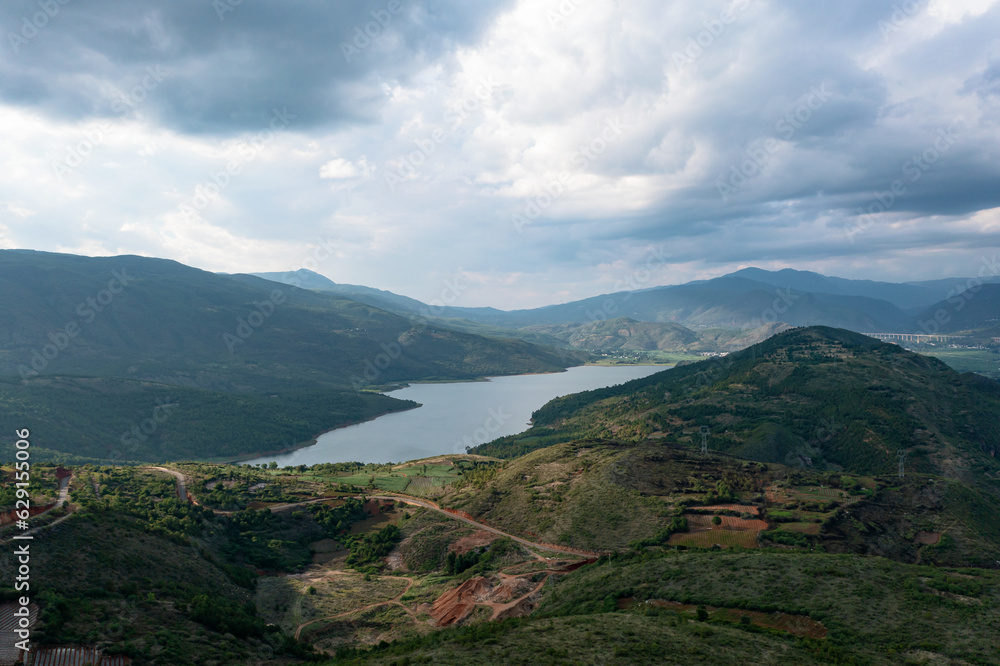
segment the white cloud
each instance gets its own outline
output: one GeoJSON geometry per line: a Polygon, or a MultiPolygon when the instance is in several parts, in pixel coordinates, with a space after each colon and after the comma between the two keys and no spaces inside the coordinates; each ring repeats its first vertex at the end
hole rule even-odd
{"type": "MultiPolygon", "coordinates": [[[[811,267],[861,276],[884,265],[915,280],[967,263],[971,247],[998,244],[997,199],[1000,99],[990,92],[990,45],[1000,33],[999,2],[931,0],[883,36],[878,22],[892,17],[895,1],[847,0],[837,5],[699,0],[564,3],[518,0],[472,37],[424,51],[407,24],[371,49],[373,59],[335,82],[303,79],[276,101],[298,117],[253,151],[249,141],[268,121],[239,115],[255,105],[271,71],[257,81],[245,65],[262,57],[251,44],[239,58],[239,85],[194,111],[212,118],[180,122],[154,97],[175,95],[182,79],[207,87],[236,64],[223,58],[198,79],[198,66],[173,65],[179,75],[150,92],[141,114],[115,124],[80,166],[59,180],[52,168],[102,122],[66,119],[0,95],[0,220],[0,243],[105,253],[118,251],[173,258],[214,271],[294,269],[319,237],[338,248],[320,271],[335,280],[396,289],[427,301],[439,295],[441,276],[470,271],[461,304],[528,307],[605,291],[643,262],[647,247],[664,244],[671,254],[652,281],[676,282],[750,265],[811,267]],[[969,123],[957,143],[852,245],[842,229],[902,172],[902,167],[959,115],[969,123]],[[726,202],[716,186],[770,138],[781,141],[726,202]],[[824,84],[834,93],[784,137],[776,124],[824,84]],[[518,234],[510,216],[547,193],[563,173],[570,176],[534,222],[518,234]],[[348,91],[350,103],[326,122],[318,120],[331,90],[348,91]],[[177,211],[200,192],[205,203],[187,218],[177,211]],[[686,65],[674,61],[693,41],[702,45],[686,65]],[[721,30],[715,22],[732,5],[740,8],[721,30]],[[621,126],[620,133],[603,137],[609,122],[621,126]]],[[[136,82],[112,81],[95,58],[80,65],[96,86],[125,90],[136,82]]],[[[305,39],[301,57],[330,55],[305,39]]],[[[47,47],[39,40],[31,45],[41,57],[47,47]]]]}
{"type": "Polygon", "coordinates": [[[326,179],[346,179],[353,178],[359,175],[360,171],[351,161],[341,158],[336,158],[321,166],[319,173],[320,177],[326,179]]]}

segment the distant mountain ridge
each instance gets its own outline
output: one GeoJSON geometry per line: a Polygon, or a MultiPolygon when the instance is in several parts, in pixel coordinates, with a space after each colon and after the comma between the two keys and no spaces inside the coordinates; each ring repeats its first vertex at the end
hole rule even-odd
{"type": "MultiPolygon", "coordinates": [[[[720,277],[683,284],[604,294],[576,301],[530,309],[505,311],[487,307],[473,308],[426,304],[408,297],[363,286],[337,284],[311,271],[301,270],[288,273],[259,273],[260,277],[332,293],[400,313],[418,314],[516,330],[543,331],[552,326],[593,325],[623,317],[636,321],[675,324],[691,329],[722,328],[745,329],[780,323],[792,326],[822,325],[868,333],[922,333],[919,316],[929,308],[940,309],[940,303],[978,282],[971,278],[895,283],[831,277],[812,272],[787,269],[772,271],[748,267],[720,277]]],[[[1000,276],[987,276],[983,282],[1000,282],[1000,276]]],[[[973,322],[965,328],[981,328],[973,322]]]]}

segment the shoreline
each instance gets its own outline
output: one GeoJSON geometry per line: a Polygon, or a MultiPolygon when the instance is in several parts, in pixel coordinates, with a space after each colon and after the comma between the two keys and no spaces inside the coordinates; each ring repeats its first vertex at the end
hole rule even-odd
{"type": "MultiPolygon", "coordinates": [[[[444,380],[427,380],[408,382],[404,384],[392,385],[379,389],[370,386],[367,391],[385,395],[411,386],[472,383],[480,383],[502,378],[550,375],[554,375],[568,372],[572,368],[588,368],[662,367],[668,369],[675,367],[675,363],[658,363],[654,362],[636,363],[612,363],[590,362],[553,372],[543,372],[521,373],[513,375],[495,375],[483,376],[472,379],[444,380]]],[[[252,460],[285,455],[316,445],[320,437],[326,434],[371,421],[390,414],[406,412],[424,406],[418,403],[415,407],[391,411],[322,431],[309,440],[282,449],[262,452],[257,452],[212,459],[206,459],[201,462],[221,464],[245,464],[247,460],[252,460]]]]}
{"type": "Polygon", "coordinates": [[[422,407],[422,404],[418,403],[414,406],[403,409],[389,411],[356,421],[322,431],[310,439],[279,450],[241,454],[237,456],[228,456],[211,459],[205,459],[200,462],[218,464],[242,464],[249,460],[271,456],[285,455],[317,444],[319,437],[335,431],[372,421],[390,414],[407,412],[422,407]]]}

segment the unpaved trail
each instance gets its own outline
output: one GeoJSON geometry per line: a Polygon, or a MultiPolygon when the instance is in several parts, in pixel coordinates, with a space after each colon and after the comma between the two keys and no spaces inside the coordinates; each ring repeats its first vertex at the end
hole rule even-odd
{"type": "Polygon", "coordinates": [[[503,612],[518,605],[533,595],[539,592],[551,575],[551,573],[545,576],[532,590],[515,600],[502,604],[494,602],[484,602],[481,604],[491,608],[493,613],[490,619],[494,620],[503,612]]]}
{"type": "MultiPolygon", "coordinates": [[[[293,637],[298,640],[302,631],[306,626],[318,622],[332,620],[347,616],[354,613],[372,609],[385,605],[396,605],[400,607],[416,622],[418,621],[415,615],[409,608],[402,604],[400,600],[410,589],[414,585],[414,581],[411,577],[398,576],[386,577],[387,578],[407,580],[407,586],[400,594],[393,598],[388,600],[360,607],[331,616],[316,618],[298,626],[293,637]]],[[[340,571],[332,571],[328,574],[355,575],[359,576],[364,575],[359,573],[340,571]]]]}
{"type": "Polygon", "coordinates": [[[179,499],[187,501],[190,501],[187,493],[185,476],[181,473],[164,467],[155,466],[148,467],[146,468],[165,472],[175,477],[177,481],[177,494],[179,499]]]}
{"type": "Polygon", "coordinates": [[[431,509],[457,520],[470,524],[479,528],[511,539],[523,545],[551,552],[567,553],[592,559],[594,553],[567,547],[554,547],[525,539],[505,532],[472,519],[457,515],[440,508],[429,502],[414,498],[391,495],[369,495],[369,499],[389,499],[431,509]]]}
{"type": "Polygon", "coordinates": [[[70,481],[74,477],[68,476],[60,479],[60,488],[56,502],[55,508],[61,507],[67,501],[70,481]]]}
{"type": "MultiPolygon", "coordinates": [[[[522,538],[502,531],[470,518],[454,514],[437,506],[430,502],[415,498],[386,494],[378,495],[363,495],[371,499],[390,500],[397,501],[433,510],[452,518],[501,536],[507,537],[523,545],[546,551],[576,555],[590,559],[595,556],[592,552],[574,549],[570,547],[554,547],[522,538]]],[[[338,498],[327,497],[270,507],[271,512],[278,512],[305,505],[333,500],[338,498]]],[[[155,468],[175,474],[179,474],[163,468],[155,468]]],[[[223,513],[217,509],[215,513],[223,513]]]]}
{"type": "MultiPolygon", "coordinates": [[[[32,535],[56,526],[75,515],[74,512],[68,512],[67,514],[47,524],[31,528],[21,533],[22,536],[32,535]]],[[[0,544],[12,543],[15,542],[12,536],[0,542],[0,544]]],[[[44,512],[35,516],[36,517],[43,515],[49,512],[44,512]]]]}

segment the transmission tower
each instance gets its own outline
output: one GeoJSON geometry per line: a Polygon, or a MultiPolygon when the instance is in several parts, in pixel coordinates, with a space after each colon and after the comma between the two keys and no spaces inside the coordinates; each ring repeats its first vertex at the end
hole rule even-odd
{"type": "Polygon", "coordinates": [[[708,454],[708,436],[710,429],[706,426],[701,426],[700,432],[702,440],[701,452],[704,456],[708,454]]]}
{"type": "Polygon", "coordinates": [[[899,478],[905,478],[905,460],[908,453],[904,450],[898,451],[899,469],[898,474],[899,478]]]}

